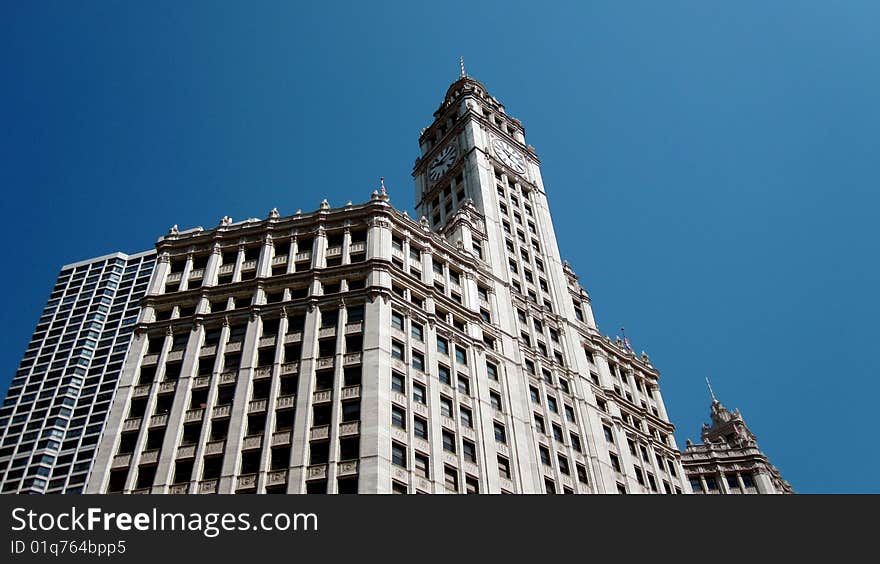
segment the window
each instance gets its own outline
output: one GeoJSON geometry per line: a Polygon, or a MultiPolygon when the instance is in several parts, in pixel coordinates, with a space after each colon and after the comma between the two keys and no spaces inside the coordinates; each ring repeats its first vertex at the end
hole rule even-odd
{"type": "Polygon", "coordinates": [[[406,415],[405,411],[401,408],[392,405],[392,426],[402,429],[406,429],[406,415]]]}
{"type": "Polygon", "coordinates": [[[502,411],[502,400],[500,395],[496,392],[490,390],[490,402],[494,410],[502,411]]]}
{"type": "Polygon", "coordinates": [[[703,489],[701,481],[697,478],[692,478],[691,477],[690,482],[691,487],[694,492],[702,493],[703,489]]]}
{"type": "Polygon", "coordinates": [[[479,494],[479,483],[477,478],[470,476],[466,476],[465,481],[465,490],[467,495],[475,494],[479,494]]]}
{"type": "MultiPolygon", "coordinates": [[[[746,488],[755,488],[756,486],[753,478],[751,474],[742,474],[741,476],[743,483],[746,488]]],[[[674,467],[670,463],[670,472],[671,474],[674,467]]]]}
{"type": "Polygon", "coordinates": [[[451,491],[458,492],[458,474],[457,470],[448,466],[444,467],[445,482],[445,486],[447,490],[451,491]]]}
{"type": "Polygon", "coordinates": [[[583,483],[588,483],[588,476],[587,472],[586,467],[580,464],[576,464],[576,472],[578,480],[583,483]]]}
{"type": "Polygon", "coordinates": [[[505,444],[507,444],[505,427],[500,423],[494,421],[494,432],[496,441],[505,444]]]}
{"type": "Polygon", "coordinates": [[[559,442],[564,444],[564,436],[561,427],[553,423],[552,430],[554,439],[559,442]]]}
{"type": "Polygon", "coordinates": [[[392,312],[391,317],[391,323],[393,328],[403,331],[404,319],[402,315],[396,312],[392,312]]]}
{"type": "Polygon", "coordinates": [[[391,390],[404,394],[406,393],[405,378],[403,375],[396,372],[392,372],[391,379],[391,390]]]}
{"type": "Polygon", "coordinates": [[[540,394],[538,389],[534,387],[530,386],[530,396],[533,403],[540,405],[540,394]]]}
{"type": "Polygon", "coordinates": [[[643,486],[645,485],[644,476],[642,471],[640,467],[635,466],[634,469],[637,480],[639,484],[643,486]]]}
{"type": "Polygon", "coordinates": [[[614,443],[614,439],[612,430],[609,426],[605,425],[603,425],[603,430],[606,441],[613,444],[614,443]]]}
{"type": "Polygon", "coordinates": [[[456,346],[455,351],[456,362],[463,365],[467,365],[467,356],[466,351],[464,348],[456,346]]]}
{"type": "Polygon", "coordinates": [[[555,398],[551,396],[547,396],[547,402],[548,408],[551,412],[556,413],[558,413],[558,408],[557,403],[555,398]]]}
{"type": "Polygon", "coordinates": [[[557,455],[558,462],[559,464],[560,472],[565,475],[570,475],[570,469],[569,464],[567,458],[561,455],[557,455]]]}
{"type": "Polygon", "coordinates": [[[511,479],[510,464],[509,460],[501,456],[497,457],[499,473],[501,477],[507,479],[511,479]]]}
{"type": "Polygon", "coordinates": [[[620,472],[621,472],[621,468],[620,464],[619,459],[615,454],[611,453],[610,456],[610,461],[612,466],[615,471],[620,472]]]}
{"type": "Polygon", "coordinates": [[[437,351],[443,354],[448,354],[448,341],[442,338],[438,337],[437,340],[437,351]]]}
{"type": "Polygon", "coordinates": [[[424,386],[417,383],[413,383],[413,400],[418,403],[426,404],[426,390],[424,386]]]}
{"type": "Polygon", "coordinates": [[[391,347],[391,352],[392,358],[403,361],[405,360],[404,345],[398,341],[392,340],[391,347]]]}
{"type": "Polygon", "coordinates": [[[542,417],[536,414],[534,416],[535,425],[539,433],[544,434],[546,434],[546,429],[544,423],[544,421],[542,417]]]}
{"type": "Polygon", "coordinates": [[[412,365],[415,369],[420,371],[424,371],[424,357],[421,353],[413,352],[412,355],[412,365]]]}
{"type": "Polygon", "coordinates": [[[467,440],[463,440],[462,445],[462,455],[465,460],[474,463],[476,462],[476,448],[474,443],[467,440]]]}
{"type": "Polygon", "coordinates": [[[427,440],[428,435],[427,428],[427,422],[425,419],[418,417],[414,417],[413,424],[413,433],[415,437],[427,440]]]}
{"type": "Polygon", "coordinates": [[[492,363],[487,362],[486,366],[489,379],[496,381],[498,380],[498,369],[496,365],[492,363]]]}
{"type": "Polygon", "coordinates": [[[450,369],[443,365],[438,365],[438,377],[441,383],[447,385],[451,385],[451,380],[450,369]]]}
{"type": "Polygon", "coordinates": [[[565,416],[568,421],[574,423],[575,421],[575,417],[573,408],[571,406],[565,405],[564,408],[565,416]]]}
{"type": "Polygon", "coordinates": [[[718,490],[718,486],[717,481],[714,477],[705,477],[706,488],[708,492],[714,492],[718,490]]]}
{"type": "Polygon", "coordinates": [[[458,388],[459,392],[465,395],[470,395],[470,387],[468,378],[462,376],[458,376],[457,380],[458,384],[458,388]]]}
{"type": "Polygon", "coordinates": [[[551,459],[550,452],[548,448],[544,446],[540,446],[539,450],[540,452],[540,457],[543,464],[547,466],[551,466],[552,464],[551,459]]]}
{"type": "Polygon", "coordinates": [[[448,417],[453,417],[453,412],[452,401],[448,398],[444,396],[441,396],[440,401],[440,409],[441,415],[448,417]]]}
{"type": "Polygon", "coordinates": [[[459,411],[460,415],[460,421],[462,425],[469,428],[473,428],[472,419],[472,413],[470,409],[465,407],[460,407],[459,411]]]}
{"type": "Polygon", "coordinates": [[[418,475],[423,477],[427,479],[429,478],[429,460],[428,456],[419,453],[415,453],[413,458],[414,460],[414,472],[418,475]]]}
{"type": "Polygon", "coordinates": [[[406,453],[406,448],[398,443],[392,443],[392,463],[397,466],[407,468],[406,453]]]}
{"type": "Polygon", "coordinates": [[[456,444],[455,435],[448,431],[444,430],[442,433],[442,438],[443,450],[448,452],[455,453],[456,451],[456,444]]]}

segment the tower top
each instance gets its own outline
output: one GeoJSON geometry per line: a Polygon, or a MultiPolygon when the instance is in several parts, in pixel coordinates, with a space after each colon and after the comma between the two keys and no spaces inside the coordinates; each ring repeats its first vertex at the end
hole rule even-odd
{"type": "Polygon", "coordinates": [[[460,78],[465,78],[467,75],[465,68],[463,57],[462,55],[460,58],[460,78]]]}
{"type": "Polygon", "coordinates": [[[712,399],[713,404],[718,402],[711,385],[710,381],[708,377],[705,377],[706,381],[709,392],[712,399]]]}

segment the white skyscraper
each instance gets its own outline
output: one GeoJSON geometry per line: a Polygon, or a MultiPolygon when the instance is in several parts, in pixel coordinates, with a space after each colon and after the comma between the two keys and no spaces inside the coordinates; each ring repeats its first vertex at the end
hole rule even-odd
{"type": "Polygon", "coordinates": [[[658,374],[647,357],[599,334],[588,297],[570,266],[561,259],[534,149],[525,144],[524,129],[480,83],[463,74],[450,88],[420,139],[421,154],[414,167],[418,221],[392,207],[384,186],[365,203],[332,209],[326,201],[314,212],[235,222],[226,217],[213,229],[172,230],[156,244],[158,260],[88,487],[89,492],[258,493],[569,493],[690,492],[658,386],[658,374]]]}

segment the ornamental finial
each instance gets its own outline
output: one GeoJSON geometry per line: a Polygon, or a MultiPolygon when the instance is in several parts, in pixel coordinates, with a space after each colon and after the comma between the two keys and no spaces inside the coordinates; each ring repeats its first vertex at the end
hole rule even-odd
{"type": "Polygon", "coordinates": [[[460,59],[460,78],[463,78],[467,76],[464,63],[463,56],[461,56],[460,59]]]}
{"type": "Polygon", "coordinates": [[[380,187],[381,195],[386,195],[386,188],[384,182],[384,176],[380,177],[380,187]]]}

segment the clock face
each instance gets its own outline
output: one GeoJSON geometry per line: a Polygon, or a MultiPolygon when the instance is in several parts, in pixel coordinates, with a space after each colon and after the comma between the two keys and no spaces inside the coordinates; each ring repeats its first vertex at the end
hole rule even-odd
{"type": "Polygon", "coordinates": [[[524,174],[526,170],[525,160],[519,152],[502,139],[495,139],[493,142],[493,148],[496,155],[502,162],[520,174],[524,174]]]}
{"type": "Polygon", "coordinates": [[[449,145],[440,151],[440,152],[431,163],[428,170],[429,178],[433,181],[435,181],[442,177],[449,169],[452,165],[456,158],[457,152],[455,145],[449,145]]]}

